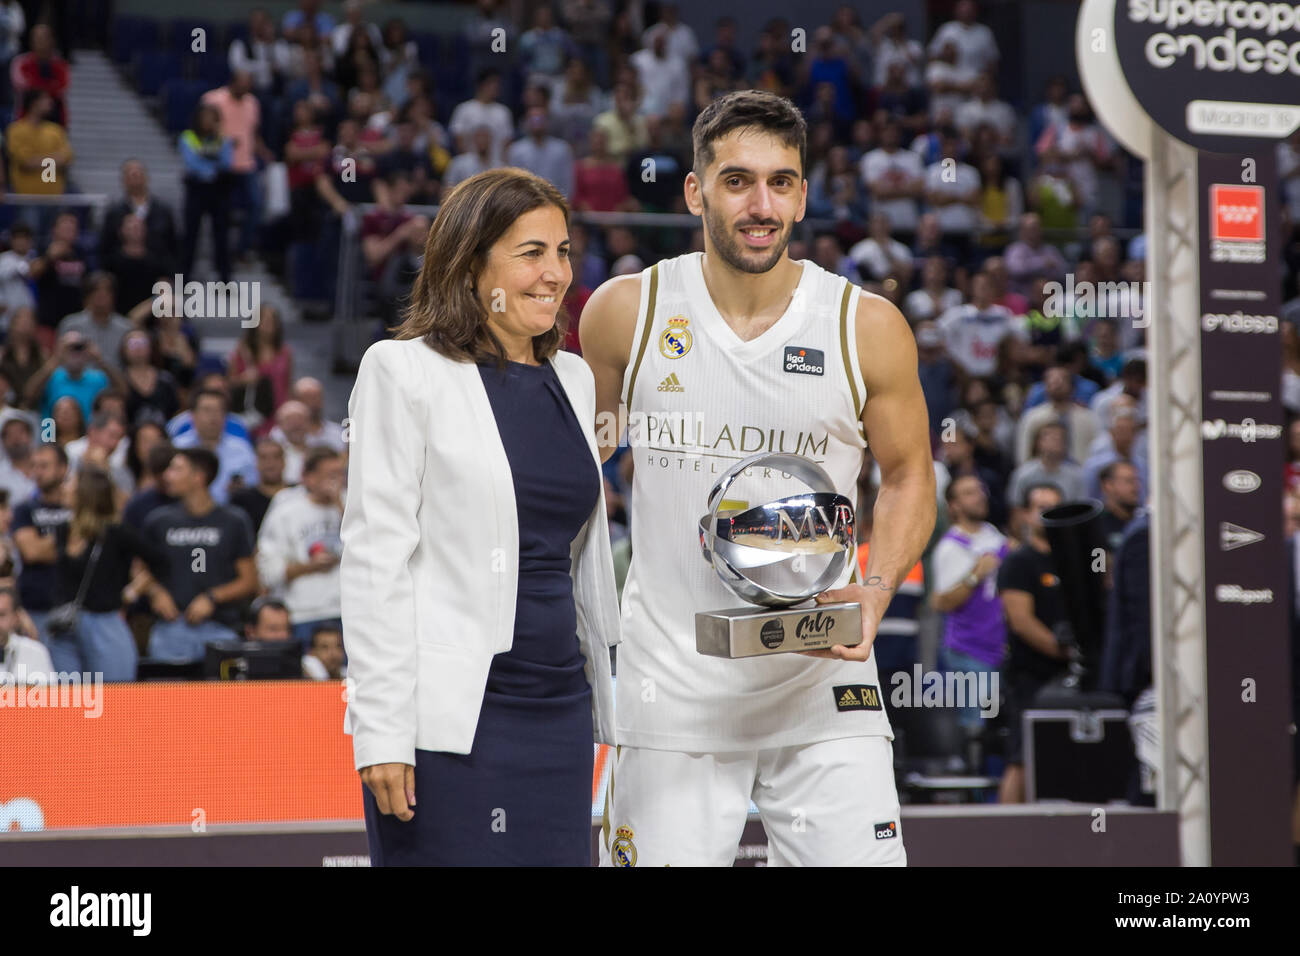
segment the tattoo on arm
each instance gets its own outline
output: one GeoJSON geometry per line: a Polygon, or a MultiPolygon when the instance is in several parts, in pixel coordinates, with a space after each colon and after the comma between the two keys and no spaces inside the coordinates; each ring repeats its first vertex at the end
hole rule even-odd
{"type": "Polygon", "coordinates": [[[863,584],[864,587],[872,587],[887,591],[893,591],[895,588],[887,584],[881,576],[874,575],[867,578],[863,584]]]}

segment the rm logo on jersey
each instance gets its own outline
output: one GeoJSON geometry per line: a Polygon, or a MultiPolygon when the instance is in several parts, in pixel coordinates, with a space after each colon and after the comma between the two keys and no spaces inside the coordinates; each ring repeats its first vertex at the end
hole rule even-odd
{"type": "Polygon", "coordinates": [[[667,327],[661,335],[659,342],[659,346],[661,353],[665,358],[674,359],[680,358],[689,352],[693,341],[692,334],[686,327],[690,321],[684,316],[678,315],[667,319],[667,327]]]}
{"type": "Polygon", "coordinates": [[[818,375],[824,375],[825,363],[824,354],[822,350],[792,346],[786,346],[784,352],[783,368],[785,372],[818,375]]]}
{"type": "Polygon", "coordinates": [[[878,687],[874,685],[841,685],[833,687],[837,711],[864,710],[880,711],[882,707],[878,687]]]}

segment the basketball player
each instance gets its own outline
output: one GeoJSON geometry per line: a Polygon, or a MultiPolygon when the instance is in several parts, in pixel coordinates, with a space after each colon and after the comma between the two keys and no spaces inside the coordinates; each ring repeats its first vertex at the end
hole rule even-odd
{"type": "MultiPolygon", "coordinates": [[[[913,336],[896,307],[806,260],[795,263],[785,253],[794,226],[806,213],[806,127],[800,112],[785,98],[754,90],[729,93],[707,105],[694,124],[694,165],[684,184],[687,206],[704,219],[704,249],[604,283],[584,306],[580,343],[597,381],[598,437],[608,458],[620,437],[608,424],[625,404],[635,471],[631,505],[632,560],[623,598],[623,639],[617,658],[618,735],[601,852],[605,865],[732,865],[752,798],[763,818],[772,865],[905,865],[889,725],[870,648],[884,610],[925,547],[935,521],[935,482],[913,336]],[[857,647],[729,660],[702,656],[695,649],[694,613],[739,605],[702,556],[696,526],[715,480],[736,461],[759,451],[796,452],[822,464],[839,492],[854,500],[868,436],[882,476],[865,579],[846,577],[816,600],[861,602],[864,641],[857,647]]],[[[727,496],[748,481],[746,507],[805,489],[787,476],[757,474],[738,480],[727,496]]]]}

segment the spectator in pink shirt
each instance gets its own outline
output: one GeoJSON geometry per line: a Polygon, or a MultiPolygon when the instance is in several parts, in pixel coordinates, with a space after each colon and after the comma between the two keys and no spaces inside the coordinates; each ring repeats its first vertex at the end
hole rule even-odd
{"type": "Polygon", "coordinates": [[[607,134],[603,128],[593,126],[589,134],[590,150],[589,155],[575,163],[574,178],[573,207],[576,211],[616,211],[631,203],[635,206],[635,200],[631,200],[623,164],[609,152],[607,134]]]}
{"type": "Polygon", "coordinates": [[[233,141],[233,153],[229,172],[231,183],[230,198],[243,207],[244,215],[237,251],[240,256],[247,257],[255,251],[257,234],[260,220],[261,198],[258,187],[259,159],[269,162],[272,158],[260,135],[261,112],[260,105],[252,90],[252,77],[247,71],[235,71],[227,85],[210,91],[203,96],[202,102],[213,106],[220,112],[220,137],[233,141]]]}

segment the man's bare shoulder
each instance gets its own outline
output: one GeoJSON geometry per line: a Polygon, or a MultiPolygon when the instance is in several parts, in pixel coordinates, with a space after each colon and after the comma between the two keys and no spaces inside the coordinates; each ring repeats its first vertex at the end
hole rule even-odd
{"type": "Polygon", "coordinates": [[[885,297],[862,289],[856,312],[856,346],[864,379],[870,384],[873,379],[898,374],[901,363],[916,376],[917,360],[915,340],[909,324],[898,308],[885,297]]]}
{"type": "Polygon", "coordinates": [[[641,299],[641,273],[615,276],[601,284],[592,294],[584,305],[578,329],[583,352],[626,356],[634,333],[641,299]]]}

